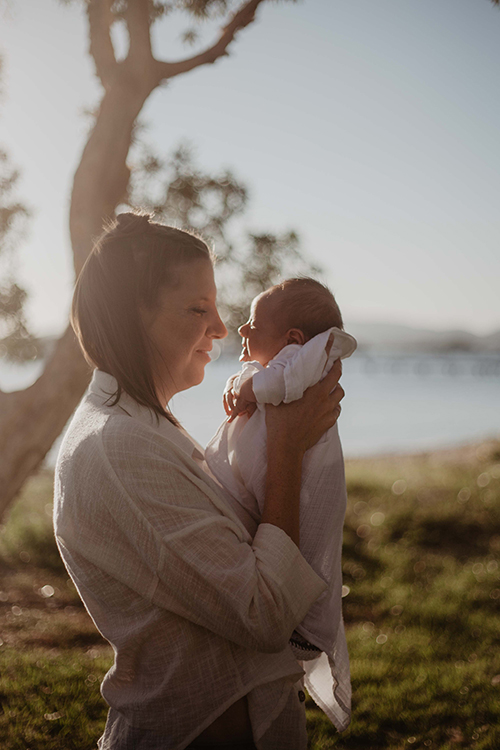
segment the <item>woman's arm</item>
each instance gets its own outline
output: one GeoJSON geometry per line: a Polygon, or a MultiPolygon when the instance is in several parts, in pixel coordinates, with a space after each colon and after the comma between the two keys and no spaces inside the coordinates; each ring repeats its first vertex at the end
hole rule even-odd
{"type": "Polygon", "coordinates": [[[300,523],[299,504],[302,463],[305,452],[315,444],[327,430],[335,424],[340,413],[340,402],[345,393],[338,383],[341,372],[341,365],[338,360],[323,380],[306,390],[304,396],[296,401],[278,406],[266,405],[267,445],[267,456],[268,460],[265,503],[261,523],[269,523],[277,526],[287,533],[294,542],[299,546],[299,527],[300,523]]]}

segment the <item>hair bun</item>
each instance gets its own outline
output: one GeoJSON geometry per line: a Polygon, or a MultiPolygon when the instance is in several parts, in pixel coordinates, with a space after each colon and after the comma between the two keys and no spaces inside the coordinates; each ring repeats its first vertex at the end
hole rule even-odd
{"type": "Polygon", "coordinates": [[[116,218],[116,222],[113,233],[122,236],[144,233],[150,226],[150,214],[138,214],[130,212],[120,213],[116,218]]]}

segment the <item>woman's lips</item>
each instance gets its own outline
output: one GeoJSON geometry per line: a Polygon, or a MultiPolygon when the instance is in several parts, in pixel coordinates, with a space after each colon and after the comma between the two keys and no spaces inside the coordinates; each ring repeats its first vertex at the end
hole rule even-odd
{"type": "Polygon", "coordinates": [[[196,350],[196,353],[203,355],[206,358],[207,362],[211,361],[211,358],[209,354],[210,349],[206,349],[208,350],[196,350]]]}

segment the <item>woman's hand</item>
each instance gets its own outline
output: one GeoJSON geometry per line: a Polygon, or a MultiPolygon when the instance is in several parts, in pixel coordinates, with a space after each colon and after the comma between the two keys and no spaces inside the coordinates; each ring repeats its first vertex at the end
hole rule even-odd
{"type": "Polygon", "coordinates": [[[306,390],[302,398],[287,404],[281,404],[277,406],[266,404],[266,419],[268,442],[269,446],[278,446],[303,456],[306,451],[318,442],[322,435],[335,424],[341,411],[340,402],[344,395],[344,391],[338,383],[342,369],[341,363],[338,359],[323,380],[306,390]]]}

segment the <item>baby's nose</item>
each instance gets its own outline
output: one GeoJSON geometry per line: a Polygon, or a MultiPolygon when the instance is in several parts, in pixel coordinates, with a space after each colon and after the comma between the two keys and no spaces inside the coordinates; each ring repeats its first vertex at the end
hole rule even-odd
{"type": "Polygon", "coordinates": [[[241,337],[245,337],[245,332],[247,328],[247,324],[245,323],[238,328],[238,332],[241,337]]]}

